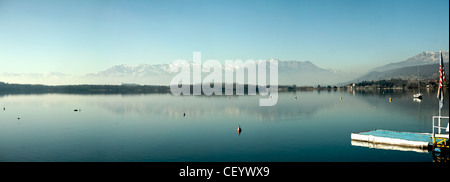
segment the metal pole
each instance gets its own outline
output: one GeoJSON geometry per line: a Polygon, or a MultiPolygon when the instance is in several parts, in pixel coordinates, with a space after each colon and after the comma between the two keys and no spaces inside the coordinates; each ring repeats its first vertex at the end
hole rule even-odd
{"type": "Polygon", "coordinates": [[[439,110],[438,127],[438,134],[441,134],[441,128],[440,130],[441,126],[441,107],[439,106],[440,109],[439,110]]]}
{"type": "Polygon", "coordinates": [[[434,120],[434,115],[432,118],[432,140],[434,146],[435,137],[435,133],[434,120]]]}

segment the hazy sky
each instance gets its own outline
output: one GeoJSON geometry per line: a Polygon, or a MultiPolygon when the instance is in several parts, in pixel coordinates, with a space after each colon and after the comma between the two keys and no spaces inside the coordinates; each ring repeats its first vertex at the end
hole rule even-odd
{"type": "Polygon", "coordinates": [[[240,0],[236,1],[208,0],[173,1],[169,0],[142,1],[136,0],[126,1],[110,0],[0,0],[0,73],[36,73],[59,72],[80,75],[104,70],[118,64],[138,65],[142,63],[149,64],[169,63],[177,59],[192,60],[192,51],[201,51],[203,60],[212,58],[221,61],[228,59],[269,59],[310,61],[321,67],[344,70],[368,69],[385,64],[404,60],[423,51],[449,50],[449,0],[316,0],[310,1],[240,0]]]}

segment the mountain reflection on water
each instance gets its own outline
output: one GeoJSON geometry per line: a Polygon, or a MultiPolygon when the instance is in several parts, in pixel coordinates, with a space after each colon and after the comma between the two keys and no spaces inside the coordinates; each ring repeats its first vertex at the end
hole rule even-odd
{"type": "MultiPolygon", "coordinates": [[[[350,133],[378,129],[414,132],[431,132],[431,117],[438,114],[438,102],[435,91],[430,89],[422,89],[423,98],[421,102],[413,101],[414,90],[395,90],[368,89],[343,91],[335,90],[288,92],[280,92],[277,104],[271,107],[259,107],[259,100],[263,96],[174,96],[170,94],[94,95],[49,94],[29,95],[0,95],[0,106],[6,110],[0,110],[0,161],[314,161],[428,161],[432,160],[428,154],[392,151],[387,154],[382,150],[351,146],[350,133]],[[242,127],[242,133],[235,132],[238,126],[242,127]],[[77,108],[82,112],[73,112],[77,108]]],[[[448,115],[448,91],[446,89],[443,115],[448,115]]]]}

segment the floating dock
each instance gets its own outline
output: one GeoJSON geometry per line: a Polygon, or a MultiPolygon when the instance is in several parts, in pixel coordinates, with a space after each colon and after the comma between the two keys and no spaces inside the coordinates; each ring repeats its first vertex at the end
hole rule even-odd
{"type": "Polygon", "coordinates": [[[421,153],[429,153],[428,149],[424,148],[419,148],[402,146],[396,145],[386,144],[374,143],[362,141],[355,140],[351,140],[351,145],[354,146],[364,147],[376,149],[390,150],[403,151],[409,151],[421,153]]]}
{"type": "Polygon", "coordinates": [[[426,152],[432,150],[441,152],[443,150],[448,153],[449,147],[448,143],[449,137],[448,129],[449,125],[448,121],[449,117],[447,116],[432,116],[432,133],[423,133],[403,132],[384,130],[377,129],[373,130],[354,133],[351,133],[351,139],[352,145],[373,148],[407,151],[426,152]],[[442,127],[442,123],[440,122],[447,119],[447,127],[442,127]],[[442,131],[446,131],[448,133],[443,133],[442,131]]]}
{"type": "Polygon", "coordinates": [[[403,132],[383,130],[375,129],[377,130],[372,130],[368,131],[353,133],[351,135],[351,140],[355,141],[366,142],[373,144],[390,145],[402,147],[407,148],[417,148],[423,150],[433,146],[433,141],[431,133],[419,133],[403,132]]]}

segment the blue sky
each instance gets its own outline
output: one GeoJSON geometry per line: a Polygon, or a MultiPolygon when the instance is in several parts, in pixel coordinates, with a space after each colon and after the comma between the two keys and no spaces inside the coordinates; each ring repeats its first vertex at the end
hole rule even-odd
{"type": "Polygon", "coordinates": [[[118,64],[132,65],[169,63],[177,59],[192,60],[192,51],[201,51],[203,60],[214,59],[221,61],[228,59],[269,59],[310,61],[321,67],[350,71],[367,70],[373,67],[404,60],[423,51],[449,50],[449,0],[320,0],[308,1],[242,0],[238,1],[206,0],[177,1],[167,0],[144,1],[68,0],[0,0],[0,73],[35,73],[58,72],[79,75],[101,71],[118,64]]]}

